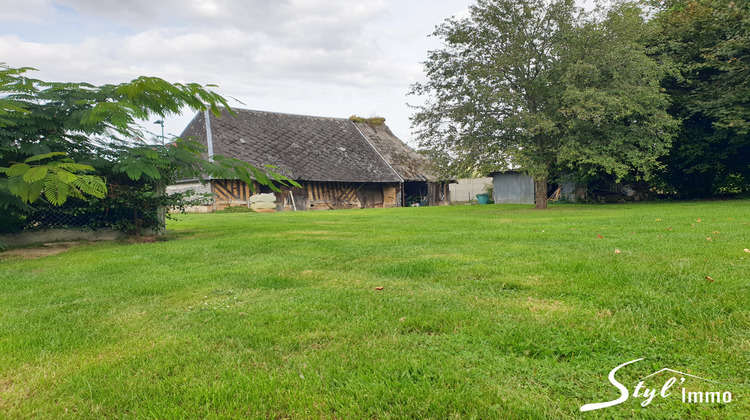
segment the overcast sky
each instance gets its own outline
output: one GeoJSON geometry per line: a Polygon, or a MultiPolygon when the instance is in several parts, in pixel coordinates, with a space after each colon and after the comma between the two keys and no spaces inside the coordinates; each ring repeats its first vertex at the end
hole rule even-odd
{"type": "MultiPolygon", "coordinates": [[[[420,99],[407,95],[410,85],[423,78],[421,62],[426,59],[428,50],[439,47],[439,40],[428,36],[445,18],[464,13],[472,2],[467,0],[73,0],[0,0],[0,61],[12,67],[30,66],[40,70],[31,77],[52,81],[84,81],[97,84],[126,82],[140,75],[159,76],[171,82],[192,82],[217,84],[219,93],[236,98],[245,104],[238,107],[267,111],[346,118],[352,115],[386,117],[388,126],[405,142],[411,140],[408,103],[418,104],[420,99]]],[[[166,132],[178,135],[192,118],[192,114],[167,118],[166,132]]]]}

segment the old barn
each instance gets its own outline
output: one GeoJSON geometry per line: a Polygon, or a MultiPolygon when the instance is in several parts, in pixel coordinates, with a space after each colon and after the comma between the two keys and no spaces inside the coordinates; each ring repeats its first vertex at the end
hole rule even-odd
{"type": "MultiPolygon", "coordinates": [[[[278,171],[297,181],[302,187],[281,187],[282,193],[276,193],[276,211],[341,209],[352,208],[382,208],[412,205],[448,205],[450,201],[448,186],[430,174],[428,160],[398,139],[384,123],[383,119],[350,119],[318,117],[238,109],[234,109],[235,115],[223,111],[221,118],[209,113],[198,113],[182,133],[181,138],[190,138],[206,146],[209,155],[218,154],[239,159],[259,167],[269,163],[278,167],[278,171]]],[[[211,179],[207,185],[202,185],[193,180],[186,180],[169,187],[170,192],[189,189],[213,193],[213,203],[198,211],[211,211],[232,206],[247,205],[252,190],[242,181],[225,179],[211,179]]],[[[268,187],[260,187],[255,192],[272,192],[268,187]]]]}

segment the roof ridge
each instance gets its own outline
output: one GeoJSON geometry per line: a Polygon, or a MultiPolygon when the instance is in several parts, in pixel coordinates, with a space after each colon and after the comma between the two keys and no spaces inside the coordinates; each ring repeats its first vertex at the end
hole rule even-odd
{"type": "MultiPolygon", "coordinates": [[[[349,118],[333,117],[320,116],[312,115],[301,114],[289,113],[273,111],[266,111],[253,109],[243,108],[237,108],[234,107],[230,108],[234,111],[238,111],[253,112],[264,114],[269,114],[300,117],[319,119],[339,120],[346,121],[350,121],[349,118]]],[[[226,109],[225,107],[220,109],[226,109]]]]}

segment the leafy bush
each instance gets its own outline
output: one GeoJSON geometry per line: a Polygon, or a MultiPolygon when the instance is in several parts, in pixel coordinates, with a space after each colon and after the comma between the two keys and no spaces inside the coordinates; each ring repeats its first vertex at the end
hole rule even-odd
{"type": "Polygon", "coordinates": [[[85,83],[59,83],[30,79],[25,75],[31,68],[10,68],[0,63],[0,210],[0,231],[12,232],[24,229],[83,226],[95,228],[105,226],[137,234],[143,228],[163,229],[163,207],[184,208],[189,202],[186,194],[166,195],[165,184],[180,178],[201,178],[208,176],[243,180],[251,187],[256,182],[278,191],[276,184],[300,186],[268,166],[257,168],[239,160],[216,155],[210,160],[204,159],[205,149],[195,142],[177,139],[166,145],[151,145],[144,141],[145,135],[137,121],[177,113],[186,108],[220,114],[221,107],[231,110],[223,97],[198,84],[172,84],[155,77],[140,77],[130,82],[114,85],[95,86],[85,83]]]}

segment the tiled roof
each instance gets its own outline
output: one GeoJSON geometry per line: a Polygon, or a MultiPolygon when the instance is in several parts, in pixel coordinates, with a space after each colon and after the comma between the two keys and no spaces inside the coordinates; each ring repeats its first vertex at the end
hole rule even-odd
{"type": "Polygon", "coordinates": [[[405,181],[435,181],[436,177],[429,172],[430,161],[424,156],[418,153],[396,137],[386,125],[371,125],[367,123],[355,123],[361,133],[365,135],[373,146],[378,150],[383,157],[405,181]]]}
{"type": "MultiPolygon", "coordinates": [[[[376,146],[363,135],[354,123],[347,119],[316,117],[238,109],[234,108],[235,117],[224,111],[220,119],[209,113],[214,154],[237,158],[256,166],[271,165],[277,166],[281,172],[296,180],[351,182],[401,182],[402,178],[375,148],[376,146]]],[[[206,146],[206,129],[204,113],[198,113],[182,133],[181,138],[191,138],[206,146]]]]}

